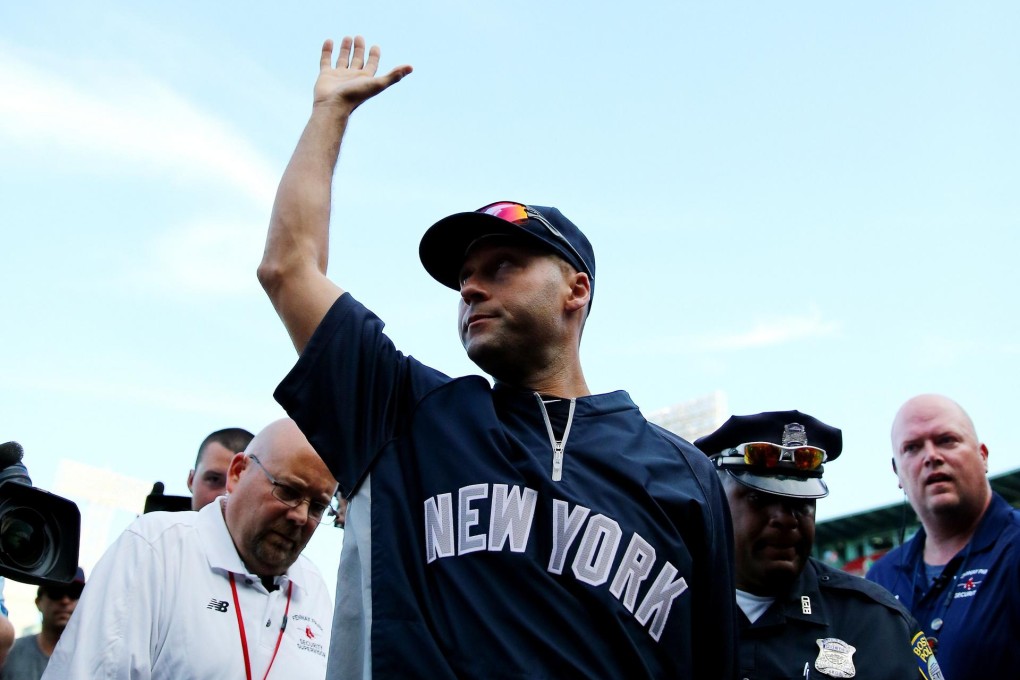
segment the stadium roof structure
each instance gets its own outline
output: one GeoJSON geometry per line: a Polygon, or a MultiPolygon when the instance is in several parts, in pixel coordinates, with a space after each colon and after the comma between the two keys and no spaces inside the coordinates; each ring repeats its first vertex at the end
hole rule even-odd
{"type": "MultiPolygon", "coordinates": [[[[912,508],[904,501],[816,523],[814,555],[851,573],[862,574],[875,559],[913,535],[919,526],[919,522],[912,508]]],[[[993,490],[1001,495],[1014,507],[1020,507],[1020,468],[988,478],[993,490]]]]}

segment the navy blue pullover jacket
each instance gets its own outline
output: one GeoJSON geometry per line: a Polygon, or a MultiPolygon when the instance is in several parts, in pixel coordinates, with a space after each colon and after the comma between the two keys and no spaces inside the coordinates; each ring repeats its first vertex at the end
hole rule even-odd
{"type": "Polygon", "coordinates": [[[732,570],[732,532],[721,486],[705,456],[683,440],[647,422],[624,391],[577,398],[559,472],[554,470],[554,456],[538,395],[475,377],[452,379],[397,351],[382,331],[383,322],[345,293],[328,313],[276,395],[319,452],[351,501],[343,553],[328,677],[527,678],[678,678],[709,680],[735,677],[736,619],[732,570]]]}

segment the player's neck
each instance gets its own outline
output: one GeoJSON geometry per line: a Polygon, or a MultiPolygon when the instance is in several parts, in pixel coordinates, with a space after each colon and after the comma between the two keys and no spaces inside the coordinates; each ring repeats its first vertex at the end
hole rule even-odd
{"type": "Polygon", "coordinates": [[[484,368],[495,380],[508,386],[527,391],[564,398],[573,398],[591,395],[576,354],[563,353],[559,355],[543,356],[528,363],[518,363],[499,366],[497,371],[494,367],[484,368]]]}
{"type": "Polygon", "coordinates": [[[526,380],[526,384],[520,386],[540,394],[565,398],[583,397],[591,394],[579,365],[574,370],[552,371],[532,376],[526,380]]]}

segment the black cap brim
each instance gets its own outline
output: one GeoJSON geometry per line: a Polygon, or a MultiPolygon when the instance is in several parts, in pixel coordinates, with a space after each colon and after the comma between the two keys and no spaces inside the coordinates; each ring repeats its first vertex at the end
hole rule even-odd
{"type": "Polygon", "coordinates": [[[737,481],[745,486],[767,493],[779,496],[806,499],[815,499],[827,497],[829,491],[827,485],[820,477],[800,477],[781,475],[759,475],[749,468],[740,469],[726,468],[727,472],[737,481]]]}
{"type": "Polygon", "coordinates": [[[459,276],[468,247],[478,239],[487,236],[506,236],[527,233],[510,223],[495,216],[474,212],[454,214],[440,220],[427,230],[421,240],[419,248],[419,257],[425,269],[432,277],[445,286],[456,290],[460,288],[459,276]]]}
{"type": "Polygon", "coordinates": [[[494,236],[505,236],[534,247],[566,258],[561,246],[538,236],[525,228],[492,215],[476,212],[465,212],[451,215],[436,222],[424,233],[419,246],[419,257],[426,271],[441,284],[454,290],[460,290],[460,272],[468,249],[478,239],[494,236]]]}

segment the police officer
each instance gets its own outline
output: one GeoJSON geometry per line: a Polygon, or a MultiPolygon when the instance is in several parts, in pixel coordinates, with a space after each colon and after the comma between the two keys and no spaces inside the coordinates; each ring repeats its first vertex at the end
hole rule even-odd
{"type": "Polygon", "coordinates": [[[809,557],[814,540],[816,499],[829,495],[822,477],[824,462],[836,460],[842,449],[841,431],[795,410],[732,417],[716,431],[694,442],[712,460],[722,480],[731,509],[735,544],[737,603],[740,609],[740,677],[750,679],[801,678],[846,678],[904,680],[910,678],[943,678],[923,632],[907,611],[884,589],[809,557]]]}

